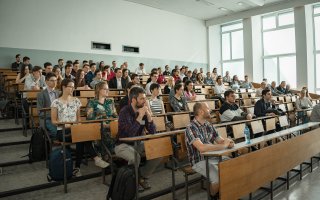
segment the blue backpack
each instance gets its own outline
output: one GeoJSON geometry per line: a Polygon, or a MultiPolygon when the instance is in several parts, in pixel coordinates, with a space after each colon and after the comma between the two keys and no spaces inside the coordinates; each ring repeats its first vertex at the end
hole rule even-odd
{"type": "MultiPolygon", "coordinates": [[[[47,177],[47,178],[49,182],[53,180],[54,181],[63,181],[64,179],[64,169],[63,154],[63,150],[59,148],[54,150],[53,150],[50,155],[49,164],[49,173],[47,177]]],[[[72,178],[73,166],[73,164],[70,150],[68,149],[66,149],[66,169],[67,179],[68,179],[72,178]]]]}

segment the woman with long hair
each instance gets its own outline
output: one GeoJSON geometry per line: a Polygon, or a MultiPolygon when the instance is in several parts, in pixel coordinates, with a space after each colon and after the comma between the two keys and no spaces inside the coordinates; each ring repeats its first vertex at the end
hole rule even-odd
{"type": "Polygon", "coordinates": [[[196,77],[196,84],[203,85],[204,83],[204,79],[202,73],[198,73],[196,77]]]}
{"type": "Polygon", "coordinates": [[[59,66],[55,66],[53,69],[53,73],[56,75],[57,79],[57,87],[55,87],[60,89],[61,87],[61,83],[63,79],[61,72],[61,68],[60,70],[59,66]]]}
{"type": "Polygon", "coordinates": [[[16,83],[24,83],[26,78],[29,76],[30,76],[30,69],[28,65],[23,65],[20,70],[20,74],[19,72],[16,79],[16,83]]]}
{"type": "MultiPolygon", "coordinates": [[[[101,82],[97,84],[96,83],[95,92],[95,98],[90,100],[87,105],[87,120],[91,120],[104,119],[113,118],[117,117],[117,111],[116,111],[114,102],[113,98],[108,98],[108,94],[109,90],[108,84],[105,82],[101,82]]],[[[105,121],[103,125],[102,140],[109,150],[111,152],[113,152],[114,148],[114,140],[111,138],[110,131],[109,121],[105,121]]],[[[101,150],[101,154],[105,156],[106,153],[102,147],[101,150]]]]}
{"type": "MultiPolygon", "coordinates": [[[[81,103],[79,99],[73,96],[73,92],[75,87],[74,85],[74,81],[70,79],[64,79],[61,83],[61,90],[62,92],[60,97],[52,102],[51,107],[51,119],[53,124],[56,125],[62,122],[76,122],[80,121],[80,111],[81,103]]],[[[90,155],[95,161],[95,165],[102,168],[105,168],[110,165],[99,157],[98,157],[92,146],[92,142],[91,141],[87,142],[82,142],[76,143],[76,160],[75,167],[73,171],[73,175],[77,177],[81,176],[80,167],[85,147],[90,155]]],[[[63,141],[63,135],[61,126],[57,126],[57,138],[59,141],[63,141]]],[[[65,127],[65,131],[66,135],[70,135],[71,131],[70,129],[71,125],[66,123],[65,127]]],[[[66,142],[71,142],[71,136],[66,137],[66,142]]]]}
{"type": "Polygon", "coordinates": [[[188,110],[186,101],[184,95],[183,97],[184,87],[183,85],[179,83],[174,86],[175,95],[171,97],[171,95],[169,98],[170,104],[174,111],[177,112],[187,111],[188,110]]]}
{"type": "Polygon", "coordinates": [[[170,76],[168,79],[168,80],[164,88],[164,94],[169,94],[171,89],[173,89],[174,85],[175,85],[174,78],[170,76]]]}
{"type": "Polygon", "coordinates": [[[131,82],[131,79],[129,75],[129,70],[125,68],[125,69],[122,70],[123,77],[126,81],[126,83],[127,83],[131,82]]]}
{"type": "Polygon", "coordinates": [[[195,101],[196,99],[196,93],[194,92],[193,87],[194,86],[192,81],[188,80],[185,82],[184,95],[185,96],[187,101],[195,101]]]}
{"type": "Polygon", "coordinates": [[[75,89],[90,89],[86,83],[85,78],[85,73],[83,69],[79,69],[76,73],[75,84],[75,89]]]}

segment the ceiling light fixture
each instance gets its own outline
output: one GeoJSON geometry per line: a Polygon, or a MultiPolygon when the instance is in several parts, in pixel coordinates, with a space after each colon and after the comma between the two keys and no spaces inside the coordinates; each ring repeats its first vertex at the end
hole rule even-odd
{"type": "Polygon", "coordinates": [[[223,11],[227,11],[229,10],[223,7],[220,7],[219,10],[223,11]]]}
{"type": "Polygon", "coordinates": [[[242,6],[245,4],[242,2],[238,2],[237,5],[242,6]]]}

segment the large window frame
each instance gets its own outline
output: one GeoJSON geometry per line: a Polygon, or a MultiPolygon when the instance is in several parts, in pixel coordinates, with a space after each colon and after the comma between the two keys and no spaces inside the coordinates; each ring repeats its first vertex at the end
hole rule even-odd
{"type": "MultiPolygon", "coordinates": [[[[232,33],[239,32],[237,31],[242,31],[242,36],[243,34],[243,22],[242,20],[238,20],[233,22],[221,25],[220,28],[221,49],[221,53],[222,69],[222,73],[223,77],[224,75],[227,70],[225,69],[227,65],[229,65],[233,63],[240,63],[242,62],[244,66],[244,45],[243,36],[242,39],[243,48],[242,51],[243,55],[237,58],[233,58],[235,57],[233,54],[233,47],[234,49],[232,38],[232,33]],[[230,58],[228,59],[224,59],[224,51],[225,47],[223,45],[223,35],[225,34],[229,34],[229,50],[230,58]],[[239,28],[235,28],[230,30],[225,30],[224,31],[225,27],[232,26],[236,26],[239,25],[239,28]]],[[[242,77],[243,79],[242,74],[230,74],[233,75],[238,75],[240,80],[242,77]]],[[[243,76],[245,72],[244,71],[244,67],[243,68],[243,76]]]]}
{"type": "Polygon", "coordinates": [[[315,80],[314,87],[316,91],[316,93],[320,94],[320,85],[319,88],[317,82],[319,81],[320,77],[317,77],[317,71],[320,70],[320,60],[317,60],[317,56],[319,56],[320,58],[320,49],[317,49],[316,41],[316,37],[320,37],[319,35],[316,35],[315,22],[316,17],[319,17],[320,19],[320,13],[315,14],[315,10],[316,8],[320,8],[320,4],[315,4],[312,9],[312,13],[313,17],[312,16],[313,22],[313,29],[314,53],[314,67],[315,65],[314,72],[315,72],[314,75],[315,80]],[[319,66],[317,66],[317,63],[319,63],[319,66]]]}
{"type": "MultiPolygon", "coordinates": [[[[264,15],[261,18],[261,22],[262,26],[261,30],[262,38],[262,49],[263,55],[262,53],[263,65],[263,76],[265,77],[267,73],[266,72],[265,59],[276,59],[277,61],[276,65],[277,71],[277,80],[268,80],[269,82],[274,81],[276,81],[278,85],[282,80],[281,81],[280,59],[286,57],[291,57],[296,56],[296,49],[295,47],[294,53],[288,53],[276,54],[266,55],[265,49],[264,38],[265,33],[273,31],[277,31],[287,29],[295,29],[295,25],[293,20],[293,24],[281,25],[279,23],[279,16],[287,14],[292,13],[294,14],[292,9],[288,10],[286,10],[270,14],[264,15]],[[275,27],[266,29],[264,29],[264,25],[263,20],[269,17],[275,17],[275,27]]],[[[291,85],[296,85],[296,83],[291,83],[291,85]]]]}

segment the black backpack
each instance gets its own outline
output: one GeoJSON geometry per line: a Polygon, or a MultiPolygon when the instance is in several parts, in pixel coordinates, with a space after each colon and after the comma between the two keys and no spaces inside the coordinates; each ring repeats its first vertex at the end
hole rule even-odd
{"type": "MultiPolygon", "coordinates": [[[[47,178],[49,182],[54,181],[60,181],[64,180],[64,169],[63,152],[62,148],[57,148],[50,153],[49,166],[49,173],[47,176],[47,178]]],[[[67,179],[73,178],[72,177],[73,167],[73,163],[70,150],[67,147],[66,150],[66,171],[67,179]]]]}
{"type": "Polygon", "coordinates": [[[132,166],[126,166],[122,167],[119,169],[113,174],[111,182],[106,199],[109,200],[110,198],[113,200],[131,200],[135,198],[136,192],[136,188],[135,175],[134,166],[130,165],[132,166]]]}
{"type": "Polygon", "coordinates": [[[31,137],[31,139],[29,149],[29,154],[27,155],[29,158],[29,162],[31,163],[37,161],[41,161],[45,160],[45,137],[42,129],[40,128],[35,128],[31,137]]]}

